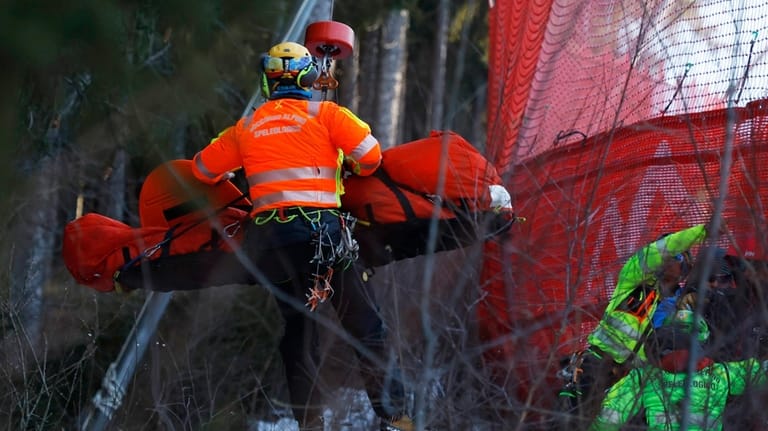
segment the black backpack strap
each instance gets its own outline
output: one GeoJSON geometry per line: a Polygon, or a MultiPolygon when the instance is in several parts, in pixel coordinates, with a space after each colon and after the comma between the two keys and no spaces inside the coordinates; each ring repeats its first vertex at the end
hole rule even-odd
{"type": "Polygon", "coordinates": [[[364,205],[364,207],[366,215],[366,220],[370,221],[370,223],[375,224],[377,223],[373,209],[373,205],[370,203],[364,205]]]}
{"type": "Polygon", "coordinates": [[[373,175],[380,179],[393,193],[398,200],[405,214],[406,219],[411,220],[416,218],[416,216],[412,206],[401,190],[401,188],[408,190],[408,189],[394,181],[386,172],[383,167],[376,170],[373,175]]]}
{"type": "Polygon", "coordinates": [[[468,200],[464,198],[458,199],[458,204],[452,200],[433,194],[426,193],[419,191],[408,185],[399,183],[395,181],[385,172],[383,168],[379,168],[374,174],[396,195],[409,220],[415,218],[415,214],[410,204],[401,189],[421,197],[434,205],[438,205],[451,211],[458,217],[464,221],[471,221],[472,210],[468,200]]]}

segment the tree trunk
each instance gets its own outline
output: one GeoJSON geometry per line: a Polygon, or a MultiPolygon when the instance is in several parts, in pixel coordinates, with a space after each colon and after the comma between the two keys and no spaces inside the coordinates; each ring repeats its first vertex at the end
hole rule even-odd
{"type": "Polygon", "coordinates": [[[373,131],[374,136],[380,137],[377,108],[379,96],[378,91],[378,87],[374,84],[379,82],[379,62],[381,25],[376,25],[364,30],[361,39],[360,48],[358,49],[359,61],[359,71],[360,77],[357,81],[357,92],[360,98],[358,116],[362,119],[370,124],[373,131]]]}
{"type": "Polygon", "coordinates": [[[55,242],[59,227],[57,220],[59,197],[59,165],[63,147],[71,136],[71,123],[79,112],[84,93],[91,82],[91,76],[85,72],[71,81],[62,105],[55,109],[53,119],[46,132],[44,140],[46,154],[41,157],[35,168],[22,174],[30,180],[32,188],[27,201],[17,207],[21,213],[13,224],[10,261],[9,300],[10,310],[14,331],[3,340],[3,353],[7,355],[8,364],[24,369],[43,357],[39,354],[44,346],[43,331],[44,287],[50,276],[55,242]]]}
{"type": "Polygon", "coordinates": [[[405,9],[394,9],[388,15],[382,28],[380,64],[380,75],[378,81],[377,125],[376,130],[377,136],[383,148],[389,148],[399,143],[402,135],[401,126],[402,114],[404,110],[404,79],[407,61],[407,32],[409,24],[409,12],[405,9]]]}
{"type": "Polygon", "coordinates": [[[122,145],[118,145],[114,155],[112,163],[109,169],[109,174],[106,179],[106,199],[107,205],[105,209],[104,215],[113,219],[123,221],[125,220],[127,206],[125,198],[126,194],[126,173],[127,155],[125,150],[122,145]]]}
{"type": "Polygon", "coordinates": [[[339,70],[340,72],[338,77],[340,82],[338,93],[339,95],[339,104],[346,106],[351,112],[358,113],[360,106],[360,98],[358,88],[360,64],[360,48],[359,37],[356,33],[355,42],[355,46],[351,56],[338,62],[339,70]]]}
{"type": "MultiPolygon", "coordinates": [[[[485,154],[486,133],[485,122],[479,120],[474,122],[470,130],[469,140],[481,153],[485,154]]],[[[486,112],[487,92],[487,85],[484,84],[476,90],[476,97],[474,98],[473,111],[475,113],[482,113],[486,112]]]]}
{"type": "MultiPolygon", "coordinates": [[[[472,101],[469,108],[469,112],[461,112],[466,111],[459,99],[461,85],[467,78],[464,73],[467,62],[467,54],[470,41],[470,31],[473,24],[479,15],[475,12],[470,12],[472,19],[464,21],[461,31],[458,47],[454,56],[455,60],[446,105],[444,127],[452,130],[463,129],[470,130],[466,137],[474,146],[483,150],[485,136],[484,132],[485,122],[478,115],[485,112],[485,92],[487,87],[485,83],[480,84],[473,94],[469,96],[472,101]]],[[[471,11],[475,11],[478,0],[470,0],[465,4],[464,9],[471,11]]]]}
{"type": "Polygon", "coordinates": [[[450,14],[449,7],[450,0],[440,0],[437,11],[437,25],[435,37],[434,70],[431,92],[431,109],[428,114],[428,122],[430,129],[439,130],[443,129],[445,124],[444,117],[444,109],[446,78],[446,66],[448,42],[448,38],[449,18],[450,14]]]}

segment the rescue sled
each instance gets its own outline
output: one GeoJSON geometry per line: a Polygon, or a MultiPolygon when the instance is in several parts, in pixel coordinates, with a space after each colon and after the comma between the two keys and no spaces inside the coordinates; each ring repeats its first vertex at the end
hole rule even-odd
{"type": "Polygon", "coordinates": [[[426,253],[431,229],[435,229],[436,239],[434,251],[445,251],[467,246],[507,231],[514,219],[511,198],[495,168],[463,137],[453,132],[432,131],[428,137],[384,150],[382,165],[373,176],[365,177],[351,176],[344,180],[345,192],[341,197],[342,207],[358,219],[355,234],[361,248],[361,255],[370,266],[377,266],[426,253]]]}
{"type": "Polygon", "coordinates": [[[228,181],[213,185],[202,184],[192,175],[191,160],[174,160],[160,166],[150,173],[143,184],[139,198],[139,215],[141,227],[136,228],[97,213],[89,213],[68,223],[64,229],[62,254],[65,265],[77,282],[99,291],[130,290],[143,287],[163,291],[202,288],[201,283],[206,280],[212,267],[225,257],[230,255],[241,239],[243,223],[247,222],[250,202],[234,184],[228,181]]]}
{"type": "MultiPolygon", "coordinates": [[[[63,257],[66,266],[77,282],[102,292],[143,288],[160,291],[186,290],[233,284],[249,284],[253,281],[235,253],[249,218],[250,202],[234,184],[228,181],[212,186],[199,182],[192,173],[192,160],[175,160],[157,167],[147,178],[141,189],[139,200],[140,227],[136,228],[93,212],[68,223],[64,232],[63,257]]],[[[513,220],[509,195],[495,170],[480,153],[459,135],[451,132],[433,132],[429,137],[384,150],[382,166],[375,175],[367,177],[350,176],[344,180],[345,193],[342,197],[342,209],[356,217],[355,237],[360,245],[360,257],[368,266],[381,266],[397,260],[425,254],[431,229],[436,229],[437,239],[434,251],[449,250],[469,245],[505,231],[513,220]]]]}

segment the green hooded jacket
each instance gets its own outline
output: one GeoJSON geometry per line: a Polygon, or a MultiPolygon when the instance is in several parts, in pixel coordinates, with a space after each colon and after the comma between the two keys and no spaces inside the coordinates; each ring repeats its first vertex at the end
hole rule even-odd
{"type": "Polygon", "coordinates": [[[651,318],[656,308],[660,296],[656,284],[656,274],[663,264],[665,257],[675,256],[689,250],[693,245],[703,242],[706,238],[706,229],[704,223],[668,235],[643,247],[630,257],[619,273],[615,289],[600,321],[595,329],[587,338],[588,344],[611,356],[615,362],[622,364],[636,352],[638,359],[645,360],[643,349],[637,347],[647,329],[651,324],[651,318]],[[641,290],[650,287],[647,291],[641,290]]]}
{"type": "MultiPolygon", "coordinates": [[[[684,398],[687,373],[681,370],[669,371],[647,365],[632,370],[611,388],[603,401],[601,412],[591,426],[588,431],[601,431],[618,430],[630,419],[644,409],[649,431],[675,431],[680,429],[682,421],[681,405],[684,398]]],[[[690,380],[691,400],[689,404],[688,430],[695,431],[703,430],[714,431],[723,430],[722,417],[728,397],[743,394],[748,385],[764,383],[768,369],[768,362],[751,359],[734,362],[715,363],[704,358],[690,380]]]]}

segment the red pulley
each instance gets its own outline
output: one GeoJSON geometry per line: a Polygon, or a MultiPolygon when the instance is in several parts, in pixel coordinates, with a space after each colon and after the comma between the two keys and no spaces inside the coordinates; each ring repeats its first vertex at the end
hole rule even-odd
{"type": "Polygon", "coordinates": [[[313,55],[322,58],[327,55],[334,59],[340,59],[348,57],[352,54],[354,45],[354,31],[347,25],[340,22],[332,21],[318,21],[308,25],[305,32],[305,45],[313,55]]]}

